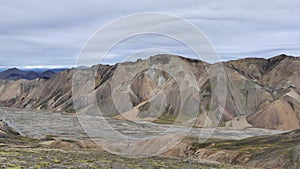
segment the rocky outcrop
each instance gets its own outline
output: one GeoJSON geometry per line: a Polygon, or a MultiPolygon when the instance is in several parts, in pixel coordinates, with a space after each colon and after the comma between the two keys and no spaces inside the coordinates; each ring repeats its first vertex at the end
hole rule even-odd
{"type": "Polygon", "coordinates": [[[82,110],[90,109],[92,104],[97,104],[104,115],[119,118],[128,116],[132,119],[139,120],[148,120],[163,123],[182,122],[186,124],[195,122],[196,126],[200,127],[214,125],[221,119],[219,126],[232,128],[255,127],[286,130],[299,128],[300,124],[300,67],[300,58],[281,55],[269,59],[251,58],[243,59],[221,63],[211,64],[202,61],[170,55],[156,55],[148,59],[131,62],[119,63],[115,65],[97,65],[90,68],[72,69],[61,72],[48,79],[20,80],[15,81],[5,80],[0,80],[0,106],[37,109],[47,109],[55,111],[61,111],[74,112],[74,106],[73,97],[77,101],[76,108],[82,110]],[[221,117],[215,112],[219,109],[216,101],[221,98],[225,96],[223,107],[224,111],[221,117]],[[73,74],[79,71],[79,76],[74,79],[73,74]],[[226,95],[220,89],[226,89],[226,95]],[[222,79],[222,72],[227,79],[222,79]],[[87,82],[92,87],[86,88],[87,82]],[[76,90],[72,89],[75,83],[76,90]],[[97,101],[92,101],[94,96],[97,101]]]}
{"type": "Polygon", "coordinates": [[[3,138],[1,137],[6,137],[11,135],[18,136],[22,134],[19,132],[14,128],[10,126],[7,122],[2,119],[0,119],[0,137],[3,138]]]}

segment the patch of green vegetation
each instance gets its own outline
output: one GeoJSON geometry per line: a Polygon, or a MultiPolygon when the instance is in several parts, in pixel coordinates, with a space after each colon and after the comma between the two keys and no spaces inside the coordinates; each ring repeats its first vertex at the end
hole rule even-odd
{"type": "Polygon", "coordinates": [[[52,161],[55,163],[60,163],[62,161],[59,159],[53,159],[52,161]]]}
{"type": "Polygon", "coordinates": [[[226,127],[226,122],[222,121],[219,123],[219,127],[226,127]]]}
{"type": "Polygon", "coordinates": [[[73,106],[70,107],[65,110],[66,113],[75,113],[76,112],[73,106]]]}
{"type": "Polygon", "coordinates": [[[0,151],[0,156],[16,156],[20,154],[18,152],[4,151],[0,151]]]}
{"type": "Polygon", "coordinates": [[[42,167],[40,168],[48,167],[51,165],[49,164],[51,163],[47,162],[43,161],[45,162],[38,162],[38,166],[42,167]]]}
{"type": "Polygon", "coordinates": [[[40,140],[27,137],[20,137],[19,140],[27,143],[36,143],[40,142],[40,140]]]}
{"type": "MultiPolygon", "coordinates": [[[[192,148],[196,150],[198,149],[205,148],[216,150],[226,150],[235,151],[239,153],[252,154],[254,159],[254,157],[260,158],[260,156],[264,156],[265,153],[276,152],[280,152],[279,156],[283,154],[281,153],[287,153],[288,150],[291,149],[297,145],[300,145],[300,138],[298,138],[298,134],[300,133],[300,130],[295,133],[292,134],[288,133],[278,135],[268,136],[261,136],[249,138],[241,140],[216,140],[210,139],[203,143],[200,143],[196,140],[189,138],[192,142],[192,148]]],[[[292,159],[293,159],[293,155],[286,155],[286,156],[291,158],[292,159]]]]}
{"type": "Polygon", "coordinates": [[[209,164],[197,162],[191,162],[187,163],[185,160],[168,158],[159,157],[141,158],[132,158],[119,156],[107,153],[108,152],[100,151],[87,150],[81,151],[65,151],[37,148],[39,149],[15,148],[11,148],[6,151],[0,148],[1,152],[10,152],[8,153],[2,153],[0,160],[0,168],[8,168],[8,167],[17,169],[21,167],[26,168],[32,167],[39,169],[52,166],[60,166],[70,168],[134,168],[138,169],[145,168],[170,168],[170,166],[173,168],[216,168],[217,164],[209,164]],[[13,163],[7,163],[13,161],[13,163]]]}
{"type": "Polygon", "coordinates": [[[174,114],[175,112],[176,111],[172,108],[171,107],[168,113],[167,111],[163,113],[160,117],[153,121],[153,123],[162,124],[175,124],[173,123],[179,124],[183,123],[185,121],[195,118],[194,115],[197,114],[197,115],[200,113],[184,113],[184,112],[180,114],[174,114]]]}
{"type": "Polygon", "coordinates": [[[166,119],[158,118],[152,122],[155,122],[153,123],[162,124],[173,124],[175,122],[176,118],[174,119],[175,118],[166,119]]]}
{"type": "Polygon", "coordinates": [[[206,140],[199,140],[199,138],[198,137],[190,136],[189,137],[185,137],[183,141],[190,143],[192,145],[192,149],[196,150],[199,149],[207,147],[212,145],[213,144],[222,143],[227,140],[215,138],[210,138],[206,140]]]}
{"type": "Polygon", "coordinates": [[[21,166],[15,166],[11,167],[7,167],[6,169],[23,169],[23,167],[21,166]]]}

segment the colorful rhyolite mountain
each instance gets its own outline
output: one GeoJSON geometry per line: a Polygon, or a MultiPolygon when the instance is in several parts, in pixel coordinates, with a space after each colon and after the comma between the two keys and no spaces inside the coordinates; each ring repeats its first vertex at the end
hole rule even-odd
{"type": "MultiPolygon", "coordinates": [[[[104,115],[116,118],[129,117],[135,120],[150,120],[159,117],[153,122],[166,123],[172,123],[179,113],[190,113],[189,106],[195,107],[194,105],[180,106],[181,95],[180,78],[174,79],[172,73],[155,68],[162,67],[173,69],[175,67],[181,68],[183,63],[188,67],[188,71],[178,72],[183,77],[193,77],[200,90],[189,89],[188,84],[185,91],[191,95],[187,98],[195,101],[188,101],[199,105],[198,115],[195,120],[195,125],[199,127],[207,126],[209,122],[214,123],[216,119],[211,110],[212,99],[217,96],[213,89],[218,82],[218,74],[222,72],[226,79],[221,81],[226,91],[226,98],[221,108],[225,108],[218,126],[230,128],[241,129],[248,127],[289,130],[300,128],[300,58],[284,55],[280,55],[269,59],[257,58],[249,58],[213,64],[207,63],[199,60],[189,59],[178,56],[161,54],[153,56],[148,59],[131,62],[120,63],[113,65],[96,65],[90,68],[65,70],[48,78],[32,78],[38,76],[33,72],[27,72],[28,78],[21,78],[17,81],[9,80],[24,75],[18,75],[18,70],[14,69],[10,70],[13,74],[4,80],[0,80],[0,105],[19,108],[42,109],[47,109],[55,111],[61,111],[74,112],[72,86],[74,70],[82,73],[82,78],[77,78],[85,84],[88,80],[85,72],[93,72],[95,76],[95,82],[92,93],[96,96],[98,105],[101,109],[104,115]],[[121,92],[117,99],[118,105],[117,109],[112,94],[117,92],[121,92]],[[123,80],[132,72],[138,72],[129,80],[123,80]],[[126,99],[123,106],[122,101],[118,99],[126,99]],[[147,67],[149,69],[141,69],[147,67]]],[[[78,109],[83,110],[90,107],[86,93],[83,88],[82,91],[76,91],[76,98],[80,105],[78,109]]],[[[52,74],[50,71],[42,74],[52,74]]],[[[1,73],[0,77],[6,76],[1,73]]]]}

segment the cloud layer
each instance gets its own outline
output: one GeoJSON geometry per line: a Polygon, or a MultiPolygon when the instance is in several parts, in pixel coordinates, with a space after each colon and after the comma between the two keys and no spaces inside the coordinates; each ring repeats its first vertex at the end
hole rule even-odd
{"type": "MultiPolygon", "coordinates": [[[[2,0],[0,8],[0,67],[49,66],[74,66],[81,49],[89,38],[100,28],[111,21],[130,14],[140,12],[162,12],[178,16],[192,23],[208,37],[218,53],[221,60],[227,60],[245,57],[269,57],[283,53],[294,55],[300,55],[300,13],[299,9],[300,1],[295,0],[277,1],[271,0],[253,1],[227,0],[214,2],[194,0],[183,1],[179,0],[165,1],[154,0],[150,2],[133,0],[123,1],[84,1],[74,0],[70,1],[46,0],[30,0],[26,1],[16,0],[2,0]]],[[[106,59],[106,63],[112,63],[124,60],[124,58],[139,51],[154,48],[191,57],[193,56],[179,43],[166,38],[146,35],[129,38],[111,50],[106,59]]],[[[119,31],[126,29],[132,29],[133,23],[128,23],[127,27],[121,27],[119,31]]],[[[178,28],[170,28],[170,31],[185,31],[178,28]]]]}

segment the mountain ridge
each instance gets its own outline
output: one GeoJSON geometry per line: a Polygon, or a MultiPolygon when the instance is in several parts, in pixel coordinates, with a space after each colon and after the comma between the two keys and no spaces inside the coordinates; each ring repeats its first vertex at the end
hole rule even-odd
{"type": "MultiPolygon", "coordinates": [[[[251,126],[256,127],[274,129],[288,130],[300,128],[300,77],[299,58],[285,55],[279,55],[269,59],[257,58],[248,58],[212,64],[207,63],[199,60],[186,58],[180,56],[160,54],[145,60],[139,60],[135,62],[118,63],[114,65],[97,65],[79,70],[73,69],[66,70],[56,74],[49,79],[20,80],[14,81],[4,80],[0,80],[0,105],[11,107],[37,109],[47,109],[55,111],[59,111],[74,112],[74,107],[72,95],[72,83],[74,71],[88,72],[91,71],[95,73],[95,84],[93,93],[96,95],[98,105],[106,116],[114,117],[125,113],[141,103],[147,102],[137,109],[140,111],[132,118],[142,120],[151,117],[157,117],[160,122],[170,122],[178,116],[179,110],[187,112],[192,111],[187,107],[181,110],[178,106],[180,89],[175,79],[166,72],[154,69],[148,69],[140,72],[139,69],[146,65],[150,66],[173,67],[176,69],[176,64],[187,64],[190,74],[183,73],[184,76],[194,76],[200,89],[199,96],[191,96],[195,104],[199,104],[199,114],[196,118],[195,126],[200,127],[206,125],[204,119],[210,119],[212,123],[216,120],[210,111],[211,102],[213,98],[213,86],[217,83],[215,79],[218,73],[210,75],[207,70],[215,70],[222,63],[226,78],[226,82],[225,86],[227,91],[226,100],[224,107],[224,112],[221,118],[220,127],[238,128],[242,128],[251,126]],[[112,93],[113,87],[118,87],[123,90],[121,99],[127,99],[128,103],[121,104],[120,107],[115,107],[112,93]],[[122,78],[127,77],[130,71],[138,71],[136,76],[132,77],[133,79],[120,86],[118,82],[122,82],[122,78]],[[163,107],[162,114],[157,114],[159,109],[163,107]],[[246,123],[245,120],[237,120],[241,117],[246,117],[246,123]],[[155,102],[154,96],[158,98],[155,102]],[[133,107],[127,105],[129,102],[133,107]],[[146,107],[150,105],[150,109],[146,107]]],[[[88,108],[90,104],[86,98],[83,91],[78,91],[81,108],[88,108]]],[[[82,76],[82,83],[89,77],[82,76]]],[[[192,93],[191,88],[186,90],[192,93]]]]}
{"type": "Polygon", "coordinates": [[[30,70],[26,71],[15,68],[11,68],[4,71],[0,72],[0,80],[17,80],[24,79],[29,80],[38,79],[36,78],[48,79],[52,77],[56,73],[51,70],[46,70],[42,72],[37,72],[33,70],[30,70]]]}

